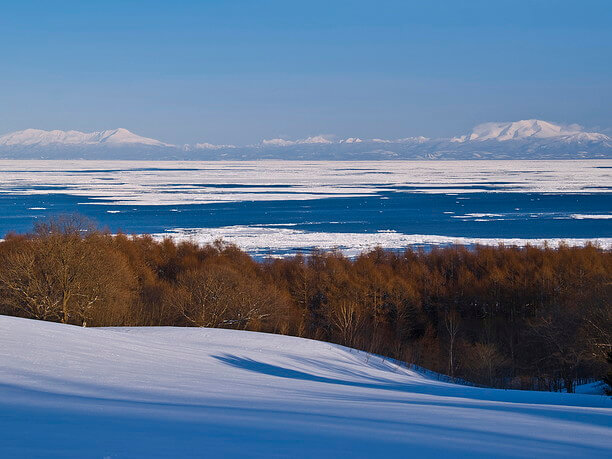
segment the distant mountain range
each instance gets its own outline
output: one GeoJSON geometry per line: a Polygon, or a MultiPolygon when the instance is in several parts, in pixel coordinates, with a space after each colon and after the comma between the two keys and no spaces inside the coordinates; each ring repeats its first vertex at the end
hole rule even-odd
{"type": "Polygon", "coordinates": [[[468,159],[612,159],[612,138],[602,133],[586,132],[578,125],[564,126],[534,119],[500,123],[494,122],[478,125],[469,133],[458,137],[434,139],[423,137],[412,137],[396,139],[370,139],[350,138],[337,140],[327,136],[317,136],[294,140],[276,138],[264,140],[258,144],[242,146],[213,144],[205,142],[189,145],[179,146],[140,136],[123,128],[89,133],[74,131],[28,129],[0,136],[0,159],[77,159],[222,160],[287,159],[304,160],[368,160],[391,159],[436,159],[443,160],[468,159]]]}

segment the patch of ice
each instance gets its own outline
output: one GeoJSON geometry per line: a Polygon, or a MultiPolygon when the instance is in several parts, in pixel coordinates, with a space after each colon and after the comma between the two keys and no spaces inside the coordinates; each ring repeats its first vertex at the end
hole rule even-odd
{"type": "Polygon", "coordinates": [[[612,219],[612,214],[572,214],[570,217],[574,219],[612,219]]]}
{"type": "Polygon", "coordinates": [[[596,244],[604,248],[612,248],[612,238],[598,238],[594,239],[584,238],[483,238],[414,234],[405,234],[390,230],[383,230],[373,233],[347,233],[313,232],[268,225],[260,225],[244,226],[239,225],[214,228],[202,228],[192,229],[178,228],[154,235],[158,240],[168,236],[178,241],[186,240],[202,244],[210,243],[219,239],[235,244],[247,251],[256,254],[264,254],[269,251],[293,251],[299,249],[318,248],[326,250],[337,249],[352,257],[364,251],[378,246],[393,249],[415,246],[428,246],[458,244],[463,245],[488,245],[495,246],[501,244],[512,246],[549,246],[554,247],[564,244],[571,246],[583,246],[589,243],[596,244]]]}
{"type": "Polygon", "coordinates": [[[469,219],[482,219],[480,220],[487,218],[504,217],[504,215],[503,214],[491,213],[466,213],[468,214],[460,215],[453,215],[452,218],[469,219]]]}

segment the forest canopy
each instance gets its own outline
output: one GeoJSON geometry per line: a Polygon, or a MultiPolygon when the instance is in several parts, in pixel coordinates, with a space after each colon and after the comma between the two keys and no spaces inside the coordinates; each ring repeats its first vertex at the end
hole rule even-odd
{"type": "Polygon", "coordinates": [[[612,252],[593,245],[570,247],[453,246],[430,249],[385,250],[378,248],[349,259],[338,252],[317,252],[285,258],[257,260],[235,246],[218,241],[207,245],[154,239],[149,235],[130,236],[100,231],[81,217],[65,216],[38,224],[30,235],[9,234],[0,244],[0,314],[89,326],[185,326],[234,328],[284,334],[329,341],[369,351],[483,385],[507,388],[572,391],[577,382],[602,378],[607,370],[607,356],[612,344],[612,252]]]}

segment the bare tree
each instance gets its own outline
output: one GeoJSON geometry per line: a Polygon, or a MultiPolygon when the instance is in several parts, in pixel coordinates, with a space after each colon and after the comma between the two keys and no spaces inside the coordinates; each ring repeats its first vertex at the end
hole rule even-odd
{"type": "Polygon", "coordinates": [[[477,379],[483,380],[488,386],[493,386],[495,376],[499,367],[505,364],[506,360],[499,352],[494,344],[488,343],[474,343],[471,349],[470,367],[475,370],[477,379]]]}
{"type": "Polygon", "coordinates": [[[223,273],[218,271],[191,270],[182,274],[178,280],[178,289],[176,293],[176,304],[183,317],[192,325],[200,327],[218,327],[225,319],[230,306],[229,298],[231,294],[231,285],[223,279],[223,273]]]}
{"type": "Polygon", "coordinates": [[[577,378],[577,369],[589,357],[582,332],[581,319],[572,315],[569,310],[554,311],[549,315],[530,322],[530,328],[540,351],[541,356],[535,364],[549,370],[549,375],[553,378],[551,382],[554,389],[558,389],[557,380],[561,380],[565,389],[569,393],[574,391],[575,382],[577,378]]]}
{"type": "Polygon", "coordinates": [[[456,310],[445,310],[443,322],[445,329],[447,332],[449,341],[448,344],[448,373],[451,378],[454,378],[456,366],[456,358],[455,353],[456,343],[460,327],[460,317],[456,310]]]}
{"type": "Polygon", "coordinates": [[[0,270],[0,286],[7,294],[5,301],[27,316],[48,320],[59,320],[64,323],[78,323],[85,326],[93,319],[96,308],[116,306],[120,302],[128,302],[133,282],[132,275],[126,262],[117,251],[111,248],[109,237],[93,233],[86,237],[82,237],[81,232],[68,224],[61,227],[52,222],[40,229],[36,237],[23,240],[2,256],[3,269],[0,270]]]}
{"type": "Polygon", "coordinates": [[[203,268],[190,270],[182,274],[177,281],[178,288],[175,294],[175,303],[183,317],[192,325],[202,327],[232,326],[246,329],[253,320],[261,320],[269,316],[269,312],[274,306],[278,306],[279,300],[274,287],[266,287],[257,279],[249,279],[229,268],[222,266],[210,266],[203,268]]]}
{"type": "Polygon", "coordinates": [[[0,262],[2,266],[0,270],[0,288],[3,292],[3,302],[25,316],[41,320],[57,321],[62,319],[62,306],[60,297],[53,294],[54,284],[49,272],[40,264],[45,262],[39,258],[30,241],[25,241],[1,257],[0,262]]]}
{"type": "Polygon", "coordinates": [[[356,338],[363,324],[363,314],[354,301],[343,301],[335,307],[333,307],[331,315],[331,321],[335,328],[339,331],[343,344],[350,347],[354,346],[356,338]]]}

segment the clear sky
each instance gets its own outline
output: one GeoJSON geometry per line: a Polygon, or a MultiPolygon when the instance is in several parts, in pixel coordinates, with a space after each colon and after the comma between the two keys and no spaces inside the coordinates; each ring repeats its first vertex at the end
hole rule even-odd
{"type": "Polygon", "coordinates": [[[373,1],[313,0],[122,1],[3,0],[0,11],[0,134],[25,128],[95,130],[124,127],[140,134],[179,144],[199,142],[246,144],[273,137],[301,138],[316,134],[393,138],[420,135],[434,137],[461,134],[480,122],[537,118],[563,123],[577,123],[609,134],[612,125],[612,0],[482,0],[373,1]]]}

